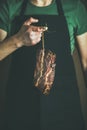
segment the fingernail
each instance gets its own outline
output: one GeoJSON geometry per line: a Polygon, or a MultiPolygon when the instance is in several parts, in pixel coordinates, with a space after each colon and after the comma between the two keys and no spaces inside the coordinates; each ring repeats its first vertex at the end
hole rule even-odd
{"type": "Polygon", "coordinates": [[[44,26],[43,29],[44,31],[48,30],[48,27],[44,26]]]}

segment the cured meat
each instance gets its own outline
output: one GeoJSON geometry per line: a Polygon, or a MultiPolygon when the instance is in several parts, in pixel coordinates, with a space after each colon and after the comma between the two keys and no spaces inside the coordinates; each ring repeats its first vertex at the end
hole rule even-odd
{"type": "Polygon", "coordinates": [[[55,69],[56,63],[55,65],[56,58],[56,54],[49,50],[41,49],[38,53],[36,57],[36,66],[34,74],[34,86],[41,90],[42,93],[48,95],[50,91],[50,90],[52,87],[55,75],[55,69]]]}

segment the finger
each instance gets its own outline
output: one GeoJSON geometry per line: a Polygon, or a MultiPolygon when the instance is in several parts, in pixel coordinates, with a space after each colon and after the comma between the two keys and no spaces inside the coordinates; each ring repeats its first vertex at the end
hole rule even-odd
{"type": "Polygon", "coordinates": [[[32,32],[39,33],[40,32],[41,34],[44,30],[44,28],[43,27],[35,26],[29,26],[28,30],[27,31],[27,32],[32,33],[32,32]]]}
{"type": "Polygon", "coordinates": [[[32,18],[33,17],[30,18],[24,22],[24,25],[30,25],[30,24],[38,22],[38,19],[32,18]]]}
{"type": "Polygon", "coordinates": [[[41,36],[42,33],[40,32],[31,31],[30,36],[41,36]]]}
{"type": "Polygon", "coordinates": [[[40,36],[39,38],[37,38],[31,41],[32,45],[35,45],[41,41],[41,40],[40,36]]]}
{"type": "Polygon", "coordinates": [[[37,32],[33,32],[33,30],[30,34],[30,39],[33,40],[40,38],[41,38],[42,34],[43,33],[37,32]]]}
{"type": "Polygon", "coordinates": [[[34,45],[38,43],[39,42],[40,42],[42,34],[39,32],[32,32],[30,35],[31,44],[34,45]]]}
{"type": "Polygon", "coordinates": [[[42,26],[32,26],[32,31],[36,31],[40,32],[43,31],[41,32],[46,31],[48,30],[48,27],[42,26]]]}

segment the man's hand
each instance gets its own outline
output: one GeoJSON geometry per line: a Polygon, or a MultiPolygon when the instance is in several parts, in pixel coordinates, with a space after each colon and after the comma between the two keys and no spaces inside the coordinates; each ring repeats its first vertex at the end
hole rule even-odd
{"type": "Polygon", "coordinates": [[[12,53],[16,50],[23,46],[31,46],[35,45],[40,42],[41,38],[42,32],[47,30],[47,27],[44,27],[34,26],[31,24],[39,22],[38,21],[38,19],[31,18],[27,20],[26,20],[22,26],[18,33],[8,38],[6,38],[7,36],[7,32],[4,30],[0,29],[0,60],[4,59],[6,57],[12,53]]]}
{"type": "Polygon", "coordinates": [[[46,31],[47,28],[44,27],[34,26],[31,24],[39,22],[38,21],[38,19],[31,18],[26,21],[24,23],[19,31],[16,35],[16,37],[18,40],[19,42],[20,40],[19,44],[16,45],[19,47],[24,45],[27,46],[31,46],[35,45],[40,42],[43,30],[44,31],[46,31]]]}

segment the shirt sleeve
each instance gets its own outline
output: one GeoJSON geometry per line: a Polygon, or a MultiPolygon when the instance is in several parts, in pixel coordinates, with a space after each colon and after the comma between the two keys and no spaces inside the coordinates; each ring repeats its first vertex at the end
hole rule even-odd
{"type": "Polygon", "coordinates": [[[1,29],[5,30],[8,34],[9,37],[11,34],[11,30],[12,20],[16,17],[14,16],[18,13],[19,15],[21,8],[21,6],[23,2],[23,0],[5,0],[5,1],[1,3],[0,8],[0,29],[1,29]]]}
{"type": "Polygon", "coordinates": [[[6,1],[1,3],[0,8],[0,29],[2,29],[8,32],[9,30],[9,21],[10,23],[9,18],[9,10],[8,1],[6,0],[6,1]]]}
{"type": "Polygon", "coordinates": [[[86,32],[87,32],[87,11],[85,7],[81,1],[79,0],[78,3],[76,11],[76,22],[77,24],[76,35],[80,35],[86,32]]]}

